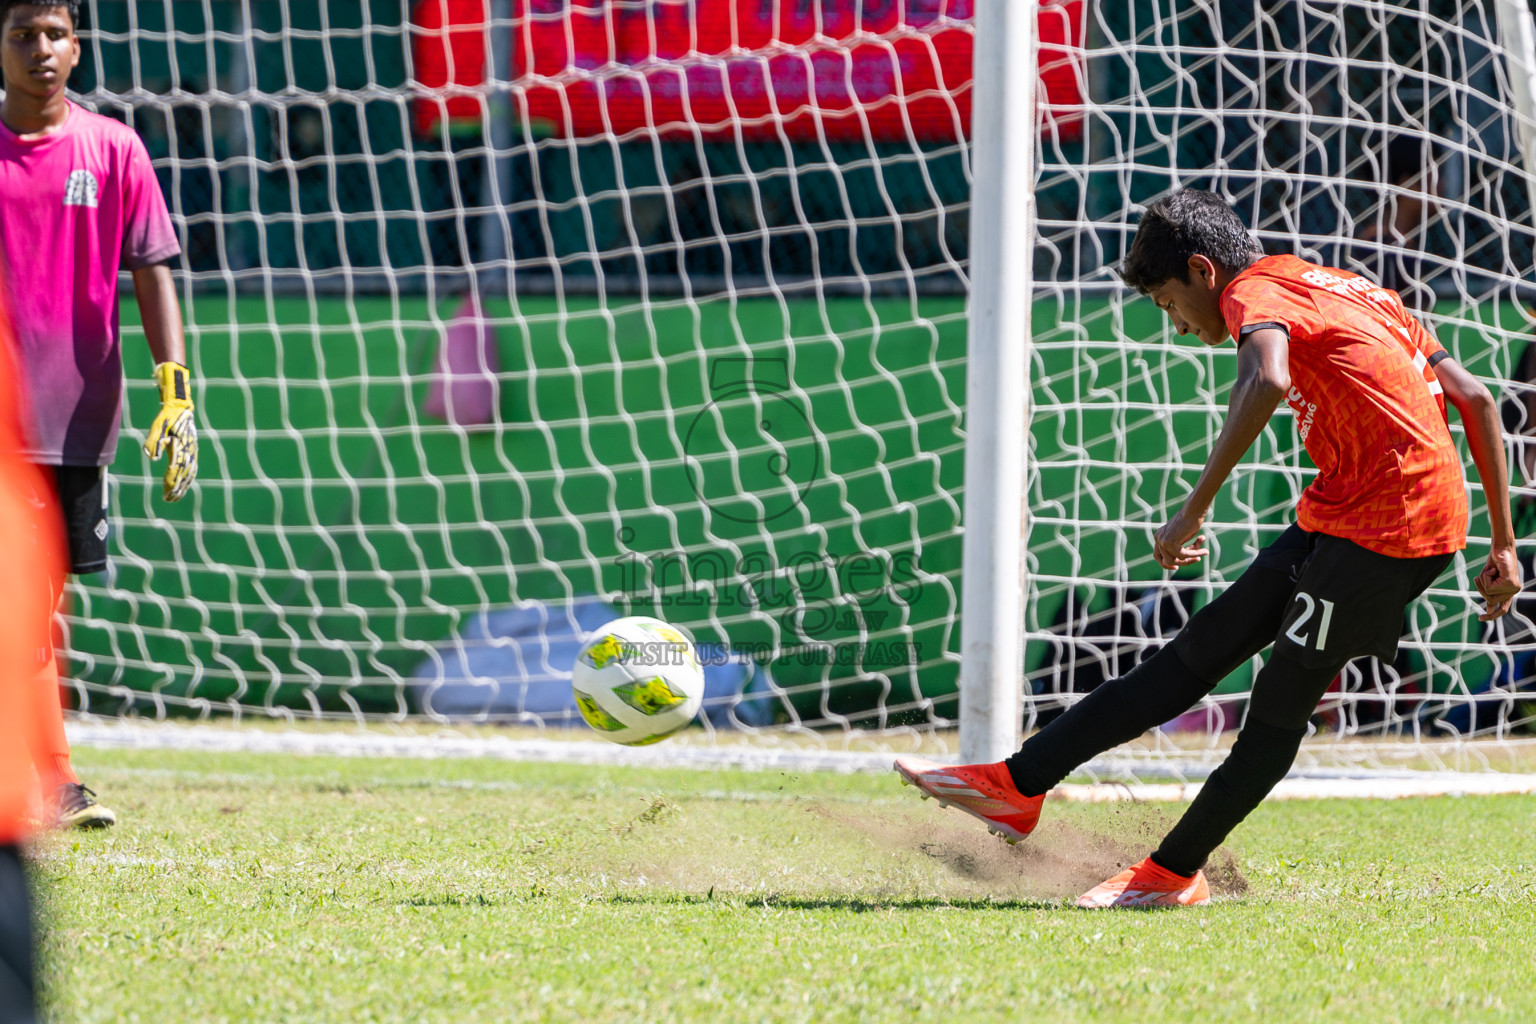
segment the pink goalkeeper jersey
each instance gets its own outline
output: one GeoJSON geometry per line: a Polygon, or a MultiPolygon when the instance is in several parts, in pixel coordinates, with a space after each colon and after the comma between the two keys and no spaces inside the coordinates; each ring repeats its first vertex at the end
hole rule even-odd
{"type": "Polygon", "coordinates": [[[21,370],[32,421],[27,456],[37,463],[92,466],[109,464],[115,451],[123,391],[117,291],[119,268],[137,269],[167,260],[181,251],[145,147],[131,128],[71,103],[65,125],[44,138],[25,142],[0,122],[0,248],[8,273],[8,289],[21,370]]]}

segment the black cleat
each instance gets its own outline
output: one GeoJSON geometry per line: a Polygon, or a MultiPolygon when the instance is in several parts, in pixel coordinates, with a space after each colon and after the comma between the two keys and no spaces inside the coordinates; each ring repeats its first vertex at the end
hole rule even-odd
{"type": "Polygon", "coordinates": [[[56,800],[57,808],[56,825],[61,828],[104,828],[116,824],[116,815],[112,810],[97,803],[94,792],[80,783],[65,783],[58,788],[56,800]]]}

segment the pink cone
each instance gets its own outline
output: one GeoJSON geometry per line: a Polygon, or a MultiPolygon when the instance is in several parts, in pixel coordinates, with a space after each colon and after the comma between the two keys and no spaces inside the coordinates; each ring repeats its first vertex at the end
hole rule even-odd
{"type": "Polygon", "coordinates": [[[463,427],[483,426],[494,422],[497,412],[499,363],[495,330],[485,319],[476,298],[472,295],[465,298],[451,319],[444,334],[424,408],[426,414],[463,427]]]}

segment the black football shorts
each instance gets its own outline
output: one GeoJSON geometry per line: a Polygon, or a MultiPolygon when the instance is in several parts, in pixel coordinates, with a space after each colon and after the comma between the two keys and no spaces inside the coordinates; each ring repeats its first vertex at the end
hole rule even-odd
{"type": "Polygon", "coordinates": [[[1455,556],[1451,553],[1414,558],[1400,558],[1373,552],[1349,540],[1318,533],[1309,533],[1294,525],[1256,558],[1255,563],[1289,571],[1294,586],[1275,639],[1275,649],[1313,669],[1342,664],[1355,657],[1372,656],[1388,664],[1394,660],[1402,631],[1405,608],[1439,577],[1455,556]]]}
{"type": "Polygon", "coordinates": [[[85,466],[53,466],[52,470],[56,484],[56,493],[65,526],[71,573],[82,574],[104,571],[107,566],[107,542],[110,532],[108,520],[109,483],[105,467],[85,466]]]}

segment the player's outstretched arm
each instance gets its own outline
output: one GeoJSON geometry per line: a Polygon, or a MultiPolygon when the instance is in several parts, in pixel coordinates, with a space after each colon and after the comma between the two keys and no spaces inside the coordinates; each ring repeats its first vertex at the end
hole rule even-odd
{"type": "Polygon", "coordinates": [[[1500,617],[1510,610],[1522,584],[1509,503],[1509,490],[1504,442],[1496,402],[1486,386],[1450,357],[1435,363],[1434,370],[1449,403],[1456,408],[1463,423],[1471,452],[1486,496],[1492,535],[1492,547],[1484,568],[1474,582],[1486,603],[1486,609],[1479,617],[1483,622],[1500,617]]]}
{"type": "Polygon", "coordinates": [[[1263,430],[1290,386],[1287,334],[1281,329],[1265,328],[1249,333],[1238,348],[1238,375],[1232,389],[1227,417],[1201,474],[1179,513],[1155,534],[1154,557],[1164,569],[1175,569],[1196,562],[1207,554],[1203,537],[1196,537],[1213,502],[1231,472],[1263,430]]]}
{"type": "Polygon", "coordinates": [[[163,483],[163,500],[176,501],[185,495],[197,473],[197,442],[186,362],[183,323],[171,272],[163,263],[133,270],[133,283],[149,348],[155,361],[155,378],[160,390],[162,406],[146,437],[145,452],[154,461],[169,447],[170,455],[163,483]]]}

